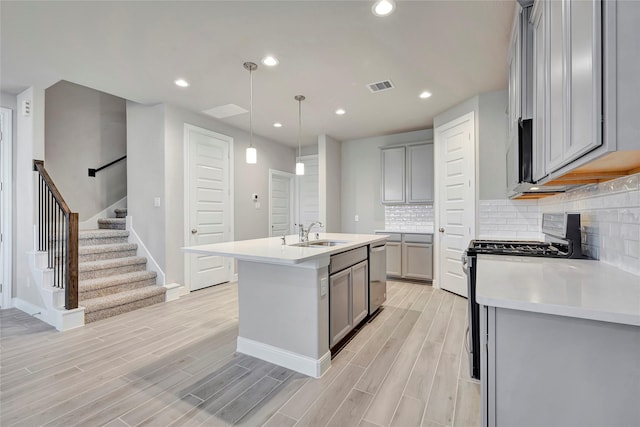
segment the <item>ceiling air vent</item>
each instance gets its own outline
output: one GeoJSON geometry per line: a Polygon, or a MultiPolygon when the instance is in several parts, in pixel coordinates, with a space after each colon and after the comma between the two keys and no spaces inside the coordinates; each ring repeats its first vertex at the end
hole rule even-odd
{"type": "Polygon", "coordinates": [[[371,83],[367,85],[368,89],[373,93],[389,90],[394,88],[393,83],[389,80],[379,82],[371,83]]]}

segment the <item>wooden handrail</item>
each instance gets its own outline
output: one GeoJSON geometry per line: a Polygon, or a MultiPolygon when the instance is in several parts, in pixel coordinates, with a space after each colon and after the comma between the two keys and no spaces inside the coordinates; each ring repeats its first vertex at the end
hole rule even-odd
{"type": "Polygon", "coordinates": [[[40,160],[33,160],[33,169],[38,172],[39,176],[37,196],[38,200],[38,251],[47,251],[48,259],[47,267],[53,271],[53,286],[65,289],[65,309],[70,310],[78,308],[78,292],[79,224],[78,213],[72,212],[44,167],[44,162],[40,160]]]}
{"type": "Polygon", "coordinates": [[[49,175],[44,167],[44,161],[40,160],[34,160],[34,171],[38,171],[42,176],[46,184],[50,189],[53,196],[66,214],[72,213],[70,209],[49,175]]]}

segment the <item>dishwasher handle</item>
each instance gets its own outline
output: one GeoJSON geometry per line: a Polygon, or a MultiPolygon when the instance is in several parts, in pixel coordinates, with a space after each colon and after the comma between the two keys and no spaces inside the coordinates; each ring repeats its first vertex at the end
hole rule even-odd
{"type": "Polygon", "coordinates": [[[386,250],[386,245],[382,245],[380,246],[379,246],[371,248],[371,251],[372,253],[381,252],[385,250],[386,250]]]}

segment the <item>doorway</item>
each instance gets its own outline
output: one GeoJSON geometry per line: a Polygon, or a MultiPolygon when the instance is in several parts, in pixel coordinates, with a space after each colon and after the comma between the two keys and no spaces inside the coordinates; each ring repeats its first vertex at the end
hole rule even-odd
{"type": "Polygon", "coordinates": [[[438,199],[438,265],[437,282],[439,287],[467,298],[467,285],[466,276],[463,271],[461,257],[475,234],[475,210],[476,206],[475,185],[475,124],[474,113],[470,112],[435,129],[435,147],[437,151],[439,192],[438,199]]]}
{"type": "Polygon", "coordinates": [[[291,234],[293,231],[292,223],[294,215],[293,205],[294,185],[294,175],[286,172],[270,169],[269,172],[269,228],[270,236],[281,236],[284,234],[291,234]]]}
{"type": "MultiPolygon", "coordinates": [[[[232,156],[233,138],[194,126],[185,124],[184,129],[185,153],[185,231],[184,239],[185,246],[190,246],[225,242],[233,240],[233,219],[232,156]]],[[[232,277],[232,262],[230,258],[208,255],[185,254],[185,285],[191,291],[230,281],[232,277]]]]}
{"type": "Polygon", "coordinates": [[[12,289],[12,204],[11,200],[12,180],[12,142],[13,138],[12,129],[12,110],[5,108],[0,108],[0,212],[0,225],[1,223],[0,236],[0,308],[7,308],[11,307],[12,289]]]}

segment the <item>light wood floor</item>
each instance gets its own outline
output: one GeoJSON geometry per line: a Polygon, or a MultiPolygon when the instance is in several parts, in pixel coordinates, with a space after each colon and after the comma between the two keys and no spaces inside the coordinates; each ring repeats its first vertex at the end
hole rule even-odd
{"type": "Polygon", "coordinates": [[[466,300],[430,286],[403,282],[388,282],[388,299],[382,312],[361,330],[333,361],[330,370],[320,379],[313,379],[250,357],[234,353],[237,334],[237,284],[228,284],[195,292],[174,302],[157,305],[94,323],[79,329],[61,333],[25,313],[12,309],[0,311],[0,425],[95,426],[179,425],[314,426],[474,426],[480,424],[480,385],[468,378],[468,361],[464,348],[466,324],[466,300]]]}

